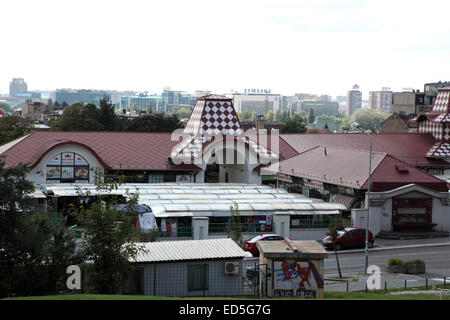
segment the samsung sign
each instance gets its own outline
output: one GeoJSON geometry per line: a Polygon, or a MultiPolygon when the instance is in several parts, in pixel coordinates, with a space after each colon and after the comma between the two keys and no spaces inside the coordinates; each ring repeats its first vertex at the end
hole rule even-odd
{"type": "Polygon", "coordinates": [[[271,89],[244,89],[244,92],[248,94],[269,94],[271,93],[271,89]]]}

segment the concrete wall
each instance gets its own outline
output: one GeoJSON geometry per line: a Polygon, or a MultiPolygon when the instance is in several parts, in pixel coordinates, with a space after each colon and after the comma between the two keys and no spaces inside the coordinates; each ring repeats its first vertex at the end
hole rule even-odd
{"type": "Polygon", "coordinates": [[[90,183],[93,183],[95,175],[95,169],[100,169],[103,171],[103,167],[94,155],[84,147],[74,144],[67,144],[56,147],[49,152],[43,157],[38,165],[30,171],[27,178],[35,184],[46,184],[46,167],[48,162],[55,156],[60,153],[67,152],[74,152],[85,158],[89,164],[90,170],[90,183]]]}
{"type": "Polygon", "coordinates": [[[243,291],[243,264],[242,259],[222,259],[218,260],[160,263],[144,264],[144,295],[167,296],[227,296],[242,295],[243,291]],[[193,264],[204,264],[208,264],[208,290],[194,291],[188,291],[188,265],[193,264]],[[231,261],[239,263],[239,274],[233,275],[226,275],[224,269],[226,261],[231,261]]]}

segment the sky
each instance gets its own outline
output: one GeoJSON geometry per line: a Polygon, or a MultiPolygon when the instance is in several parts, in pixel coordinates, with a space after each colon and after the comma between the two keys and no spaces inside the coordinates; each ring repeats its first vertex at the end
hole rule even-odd
{"type": "Polygon", "coordinates": [[[0,0],[0,93],[8,93],[10,80],[15,77],[24,77],[30,90],[53,90],[60,88],[125,90],[146,91],[158,93],[165,87],[182,91],[209,90],[218,94],[247,88],[268,89],[281,94],[308,93],[336,95],[343,95],[357,83],[365,96],[370,91],[388,87],[395,91],[405,88],[423,89],[424,83],[450,80],[450,2],[445,0],[410,1],[392,0],[316,0],[312,1],[294,0],[187,0],[121,0],[0,0]]]}

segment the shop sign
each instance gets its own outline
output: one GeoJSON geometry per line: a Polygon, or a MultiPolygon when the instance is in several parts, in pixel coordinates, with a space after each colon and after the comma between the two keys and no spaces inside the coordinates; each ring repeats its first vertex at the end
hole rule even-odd
{"type": "Polygon", "coordinates": [[[282,181],[292,183],[293,181],[292,182],[292,177],[288,175],[280,173],[277,173],[276,179],[282,181]]]}

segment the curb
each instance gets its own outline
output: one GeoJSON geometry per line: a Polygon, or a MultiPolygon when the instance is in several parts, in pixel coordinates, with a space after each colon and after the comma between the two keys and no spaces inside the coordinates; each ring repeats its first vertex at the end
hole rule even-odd
{"type": "MultiPolygon", "coordinates": [[[[450,246],[450,242],[445,243],[422,244],[412,245],[386,247],[368,249],[369,252],[374,251],[393,250],[397,249],[418,248],[425,247],[446,246],[450,246]]],[[[356,249],[352,250],[344,250],[338,251],[339,254],[365,252],[365,249],[356,249]]],[[[334,254],[334,251],[330,252],[334,254]]]]}

